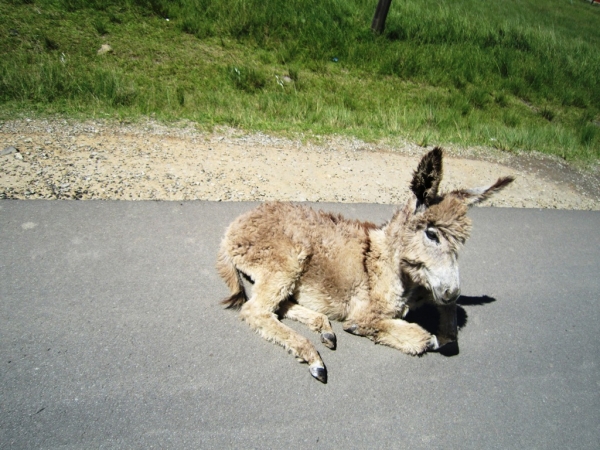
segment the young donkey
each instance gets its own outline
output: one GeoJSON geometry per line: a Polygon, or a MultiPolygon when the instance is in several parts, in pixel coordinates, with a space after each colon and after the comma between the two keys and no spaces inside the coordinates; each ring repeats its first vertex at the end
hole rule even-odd
{"type": "Polygon", "coordinates": [[[279,317],[300,321],[319,334],[325,347],[335,350],[336,340],[329,319],[343,321],[343,329],[353,334],[363,336],[413,355],[421,354],[428,349],[435,349],[457,339],[456,302],[460,292],[457,252],[469,235],[471,223],[467,215],[468,207],[487,198],[513,181],[512,177],[501,178],[488,188],[466,189],[439,194],[438,189],[442,176],[442,149],[436,148],[422,158],[411,182],[412,199],[385,224],[379,227],[371,223],[345,219],[341,216],[286,203],[267,203],[238,217],[227,229],[219,251],[217,269],[233,294],[222,302],[229,307],[241,308],[241,317],[262,336],[283,346],[302,362],[307,362],[312,376],[325,383],[327,379],[326,368],[319,354],[310,341],[281,322],[279,317]],[[425,303],[432,302],[440,312],[440,329],[437,338],[416,324],[401,320],[409,310],[425,303]],[[253,281],[252,295],[248,300],[241,277],[253,281]]]}

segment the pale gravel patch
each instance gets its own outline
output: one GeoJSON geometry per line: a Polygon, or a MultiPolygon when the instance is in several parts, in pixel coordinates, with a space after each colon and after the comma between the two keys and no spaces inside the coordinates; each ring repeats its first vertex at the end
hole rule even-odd
{"type": "MultiPolygon", "coordinates": [[[[295,201],[398,204],[407,200],[409,180],[419,158],[428,150],[406,141],[393,146],[339,137],[290,139],[258,133],[249,134],[230,128],[220,128],[212,132],[200,132],[190,123],[166,125],[151,121],[129,124],[96,120],[83,122],[60,120],[16,120],[0,123],[0,150],[14,146],[17,151],[0,156],[0,198],[47,199],[186,200],[241,201],[286,200],[295,201]]],[[[540,155],[517,156],[488,149],[448,148],[446,152],[443,186],[444,190],[488,185],[501,176],[513,175],[517,180],[511,186],[487,202],[487,206],[600,210],[600,178],[597,170],[580,172],[558,160],[540,155]]]]}

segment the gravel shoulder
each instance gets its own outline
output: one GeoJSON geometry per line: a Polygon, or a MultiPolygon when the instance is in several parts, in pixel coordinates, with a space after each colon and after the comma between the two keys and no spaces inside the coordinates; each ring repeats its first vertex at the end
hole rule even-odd
{"type": "MultiPolygon", "coordinates": [[[[275,200],[396,204],[407,200],[409,180],[420,156],[429,150],[409,143],[394,147],[341,138],[288,139],[224,128],[209,133],[199,131],[190,123],[167,126],[152,121],[130,124],[104,121],[17,120],[0,122],[0,198],[33,199],[200,200],[225,201],[252,201],[275,200]]],[[[517,178],[513,185],[486,203],[486,206],[600,210],[600,171],[581,172],[556,159],[540,155],[512,155],[488,149],[464,149],[446,148],[443,189],[488,185],[500,176],[512,175],[517,178]]]]}

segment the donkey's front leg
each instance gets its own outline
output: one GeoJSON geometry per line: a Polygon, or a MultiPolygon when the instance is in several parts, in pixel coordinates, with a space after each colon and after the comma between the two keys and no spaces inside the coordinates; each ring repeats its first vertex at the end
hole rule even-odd
{"type": "Polygon", "coordinates": [[[413,355],[417,355],[422,353],[429,349],[437,349],[439,345],[436,337],[432,335],[415,323],[410,323],[400,319],[379,319],[367,324],[350,323],[348,321],[344,326],[345,331],[355,334],[368,337],[377,343],[383,344],[397,349],[407,354],[413,355]]]}

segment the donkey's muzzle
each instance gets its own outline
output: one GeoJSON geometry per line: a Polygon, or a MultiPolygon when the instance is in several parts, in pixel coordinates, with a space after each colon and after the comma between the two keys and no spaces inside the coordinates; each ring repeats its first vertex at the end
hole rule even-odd
{"type": "Polygon", "coordinates": [[[461,293],[461,292],[460,288],[453,288],[455,289],[448,288],[443,291],[439,297],[439,298],[444,304],[448,304],[455,303],[456,301],[459,297],[461,293]]]}

